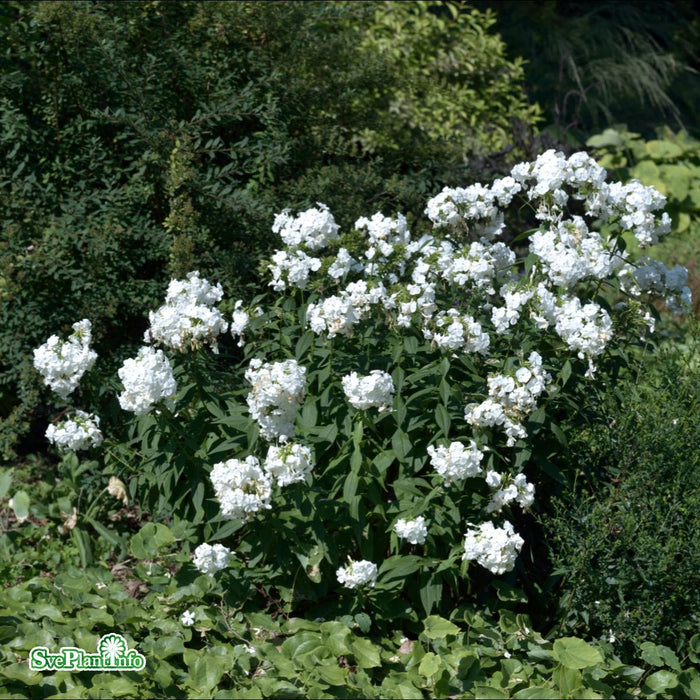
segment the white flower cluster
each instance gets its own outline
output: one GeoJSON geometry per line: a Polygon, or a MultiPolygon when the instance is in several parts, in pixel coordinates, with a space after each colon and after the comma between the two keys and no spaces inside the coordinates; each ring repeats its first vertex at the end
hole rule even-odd
{"type": "Polygon", "coordinates": [[[465,227],[473,236],[491,240],[501,233],[504,226],[502,213],[498,206],[507,206],[515,195],[521,190],[521,185],[510,176],[495,181],[490,188],[477,183],[466,188],[444,188],[442,192],[428,202],[425,213],[436,227],[445,226],[454,229],[465,227]]]}
{"type": "Polygon", "coordinates": [[[121,408],[142,415],[149,412],[155,403],[164,400],[168,406],[174,406],[174,398],[177,392],[177,384],[170,364],[167,358],[161,350],[147,346],[140,349],[136,358],[127,359],[118,371],[118,375],[124,386],[124,390],[118,397],[121,408]]]}
{"type": "Polygon", "coordinates": [[[287,443],[281,446],[270,446],[267,453],[264,468],[267,474],[282,487],[298,482],[303,482],[313,472],[314,464],[310,448],[294,443],[287,443]]]}
{"type": "Polygon", "coordinates": [[[552,377],[542,368],[542,357],[534,351],[529,355],[527,363],[519,368],[511,375],[489,375],[487,382],[490,397],[480,404],[468,404],[465,410],[465,419],[472,425],[483,427],[501,426],[506,434],[508,446],[513,446],[517,439],[526,437],[526,433],[521,423],[524,418],[536,408],[538,398],[544,391],[552,377]]]}
{"type": "Polygon", "coordinates": [[[457,442],[451,442],[447,447],[441,446],[436,448],[431,445],[426,448],[431,459],[431,465],[444,480],[446,486],[466,478],[475,476],[482,471],[480,464],[483,457],[483,452],[477,448],[476,443],[472,440],[467,449],[463,443],[457,442]]]}
{"type": "Polygon", "coordinates": [[[524,509],[529,508],[534,502],[535,487],[527,481],[525,475],[521,473],[512,478],[507,476],[506,478],[494,471],[488,471],[486,478],[487,484],[492,488],[498,489],[493,495],[487,507],[487,512],[500,512],[503,507],[514,501],[515,501],[524,509]]]}
{"type": "Polygon", "coordinates": [[[269,284],[276,291],[284,291],[288,284],[303,290],[307,287],[310,273],[318,270],[321,266],[321,259],[309,256],[303,250],[281,250],[275,252],[272,258],[272,263],[268,266],[273,278],[269,284]]]}
{"type": "Polygon", "coordinates": [[[580,216],[575,216],[570,220],[560,222],[548,230],[538,230],[530,237],[530,251],[538,257],[542,264],[542,269],[552,283],[565,288],[570,288],[587,278],[604,279],[612,275],[623,263],[622,256],[613,253],[598,232],[589,231],[585,221],[580,216]]]}
{"type": "Polygon", "coordinates": [[[252,359],[244,377],[252,386],[252,390],[246,398],[252,417],[259,423],[261,435],[268,441],[283,436],[289,437],[294,435],[295,431],[294,423],[304,395],[305,386],[306,368],[301,366],[294,360],[275,363],[264,363],[259,359],[252,359]]]}
{"type": "Polygon", "coordinates": [[[508,331],[510,327],[514,325],[519,321],[521,309],[533,296],[533,291],[517,291],[519,290],[508,291],[509,287],[508,285],[501,289],[500,293],[506,305],[502,307],[493,307],[491,315],[491,320],[495,328],[497,333],[502,334],[508,331]]]}
{"type": "Polygon", "coordinates": [[[378,570],[376,564],[366,560],[356,561],[351,560],[347,566],[338,569],[336,573],[338,582],[343,585],[352,589],[365,586],[372,587],[376,584],[378,570]]]}
{"type": "Polygon", "coordinates": [[[493,573],[499,575],[511,570],[524,541],[519,535],[515,533],[511,523],[506,521],[502,528],[495,527],[492,522],[487,521],[477,527],[473,526],[465,535],[463,560],[473,560],[493,573]]]}
{"type": "Polygon", "coordinates": [[[447,311],[440,311],[429,324],[424,324],[423,333],[426,338],[433,341],[440,349],[459,350],[469,353],[487,353],[490,343],[490,336],[482,330],[482,326],[472,316],[460,313],[454,308],[447,311]]]}
{"type": "Polygon", "coordinates": [[[419,516],[418,518],[411,520],[399,519],[394,526],[394,530],[399,538],[405,539],[412,544],[423,544],[427,536],[427,529],[423,516],[419,516]]]}
{"type": "Polygon", "coordinates": [[[169,285],[166,297],[166,303],[157,310],[149,312],[150,328],[145,334],[145,342],[156,342],[180,352],[197,349],[205,344],[210,344],[214,352],[218,352],[217,336],[228,329],[228,324],[219,310],[213,306],[223,298],[223,291],[220,284],[213,286],[205,279],[200,278],[198,271],[188,273],[187,280],[172,280],[169,285]]]}
{"type": "Polygon", "coordinates": [[[385,307],[390,304],[383,284],[373,286],[362,280],[350,284],[338,295],[330,296],[317,303],[309,304],[306,314],[307,322],[312,330],[318,334],[326,332],[330,338],[340,335],[348,336],[352,335],[354,325],[358,323],[369,311],[372,306],[382,303],[385,307]]]}
{"type": "Polygon", "coordinates": [[[88,449],[92,447],[97,447],[103,442],[103,437],[99,428],[100,418],[77,409],[74,415],[70,418],[48,426],[46,433],[46,438],[59,449],[63,451],[71,450],[75,451],[88,449]]]}
{"type": "Polygon", "coordinates": [[[221,507],[221,512],[225,517],[236,520],[248,520],[255,516],[259,511],[271,508],[270,501],[272,490],[271,478],[263,470],[258,459],[253,456],[249,456],[244,460],[230,459],[225,462],[215,464],[210,474],[210,479],[221,507]]]}
{"type": "MultiPolygon", "coordinates": [[[[392,219],[378,212],[373,215],[371,219],[362,217],[355,222],[355,229],[359,231],[366,229],[369,240],[369,246],[365,252],[365,256],[369,262],[364,265],[364,271],[366,275],[376,275],[382,271],[382,267],[387,265],[390,257],[396,250],[397,246],[407,246],[410,241],[410,234],[405,217],[399,213],[397,219],[392,219]]],[[[398,281],[396,274],[392,272],[387,276],[392,284],[398,281]]],[[[399,271],[403,274],[403,267],[400,263],[399,271]]]]}
{"type": "Polygon", "coordinates": [[[193,563],[196,568],[201,572],[212,576],[216,573],[226,568],[233,556],[232,551],[220,544],[210,545],[205,543],[198,546],[194,552],[193,563]]]}
{"type": "Polygon", "coordinates": [[[91,340],[91,322],[86,318],[72,325],[73,332],[67,341],[61,341],[58,336],[53,335],[42,345],[34,351],[34,366],[44,378],[44,383],[65,400],[76,388],[84,373],[92,367],[97,357],[96,353],[89,348],[91,340]]]}
{"type": "Polygon", "coordinates": [[[321,249],[327,246],[329,241],[337,239],[339,227],[325,204],[317,203],[318,209],[314,208],[309,209],[299,214],[295,217],[291,217],[288,210],[276,215],[272,229],[274,233],[278,233],[287,247],[295,247],[304,246],[312,251],[321,249]]]}
{"type": "Polygon", "coordinates": [[[390,411],[393,399],[394,387],[391,375],[379,370],[372,370],[368,376],[359,376],[355,371],[343,377],[342,382],[343,390],[351,405],[360,410],[364,410],[376,407],[379,412],[390,411]]]}

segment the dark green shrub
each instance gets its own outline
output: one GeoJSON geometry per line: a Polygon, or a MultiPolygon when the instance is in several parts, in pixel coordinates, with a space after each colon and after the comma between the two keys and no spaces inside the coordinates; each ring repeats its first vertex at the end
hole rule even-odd
{"type": "Polygon", "coordinates": [[[553,543],[551,554],[555,569],[563,576],[559,589],[561,622],[558,631],[584,632],[596,637],[612,635],[626,654],[647,639],[686,654],[688,639],[697,631],[700,606],[700,521],[697,516],[700,506],[700,424],[697,419],[700,402],[697,334],[684,348],[664,350],[650,360],[638,384],[624,386],[616,398],[610,396],[607,417],[586,430],[570,443],[569,462],[580,470],[578,483],[560,497],[551,516],[545,519],[545,529],[553,543]]]}
{"type": "MultiPolygon", "coordinates": [[[[456,10],[447,4],[192,2],[75,2],[6,2],[0,9],[0,32],[4,53],[0,73],[0,206],[3,236],[0,248],[0,417],[0,451],[9,454],[18,434],[26,433],[40,403],[37,380],[26,358],[48,335],[66,331],[79,317],[91,317],[99,353],[108,357],[124,342],[139,343],[146,309],[154,307],[165,280],[196,268],[223,283],[230,297],[242,296],[256,286],[259,259],[272,250],[271,215],[285,206],[301,209],[323,200],[347,229],[368,206],[418,215],[426,196],[446,184],[464,184],[518,156],[510,125],[525,133],[537,117],[522,95],[520,62],[509,62],[487,14],[456,10]],[[398,55],[381,50],[389,29],[404,50],[398,55]],[[431,105],[428,112],[394,108],[397,101],[431,105]],[[454,60],[473,55],[473,70],[454,70],[454,60]],[[446,114],[467,115],[452,123],[445,134],[446,114]]],[[[115,363],[108,361],[102,368],[111,373],[115,363]]]]}

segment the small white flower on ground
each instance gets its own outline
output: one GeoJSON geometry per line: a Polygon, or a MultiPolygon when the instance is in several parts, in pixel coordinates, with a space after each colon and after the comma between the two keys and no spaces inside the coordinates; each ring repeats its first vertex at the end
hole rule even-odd
{"type": "Polygon", "coordinates": [[[183,625],[188,626],[193,626],[195,619],[195,613],[187,610],[181,615],[181,621],[183,625]]]}
{"type": "Polygon", "coordinates": [[[351,560],[348,565],[337,570],[337,580],[343,585],[352,589],[363,586],[372,587],[376,584],[378,570],[376,564],[366,560],[356,561],[351,560]]]}

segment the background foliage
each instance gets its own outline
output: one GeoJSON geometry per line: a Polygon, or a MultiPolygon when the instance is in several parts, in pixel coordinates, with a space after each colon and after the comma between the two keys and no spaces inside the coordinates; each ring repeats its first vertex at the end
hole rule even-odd
{"type": "Polygon", "coordinates": [[[97,334],[98,352],[108,359],[123,343],[140,339],[143,311],[153,306],[164,280],[196,268],[222,282],[231,296],[249,295],[257,282],[258,259],[271,248],[271,212],[326,202],[344,227],[364,213],[367,202],[418,215],[426,193],[489,172],[519,155],[514,133],[526,134],[538,113],[526,103],[522,87],[522,62],[506,60],[502,42],[491,30],[494,18],[476,11],[459,12],[448,4],[436,15],[426,3],[124,3],[76,2],[3,3],[0,23],[5,53],[0,73],[0,197],[3,239],[0,255],[0,375],[4,449],[9,455],[17,434],[24,432],[39,401],[27,354],[50,334],[63,330],[89,309],[97,334]],[[388,39],[402,50],[390,52],[388,39]]]}

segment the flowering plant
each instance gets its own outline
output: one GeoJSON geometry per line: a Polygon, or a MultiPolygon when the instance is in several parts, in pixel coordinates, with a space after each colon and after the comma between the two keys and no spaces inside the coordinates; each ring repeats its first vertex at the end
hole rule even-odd
{"type": "Polygon", "coordinates": [[[207,351],[230,326],[217,307],[223,291],[192,272],[186,281],[171,281],[165,306],[154,314],[145,340],[167,350],[146,346],[120,370],[122,408],[140,417],[133,427],[139,460],[131,475],[124,472],[124,459],[107,452],[106,465],[129,483],[130,495],[156,512],[197,525],[195,567],[228,582],[242,599],[263,589],[296,609],[377,604],[385,615],[413,619],[421,608],[428,614],[467,593],[474,578],[511,572],[527,539],[522,512],[536,505],[538,489],[558,478],[557,453],[567,441],[557,423],[572,387],[594,380],[600,363],[654,328],[646,301],[661,294],[675,311],[690,304],[684,272],[647,259],[636,261],[625,252],[624,235],[633,235],[642,247],[652,245],[671,228],[660,193],[636,183],[606,183],[605,171],[583,152],[567,157],[550,151],[490,184],[443,190],[426,204],[432,232],[413,237],[406,217],[375,214],[344,234],[323,204],[294,216],[288,210],[274,218],[273,228],[286,245],[268,263],[273,295],[236,303],[230,327],[239,347],[214,359],[207,351]],[[508,209],[528,205],[536,227],[524,233],[508,230],[508,209]]]}

